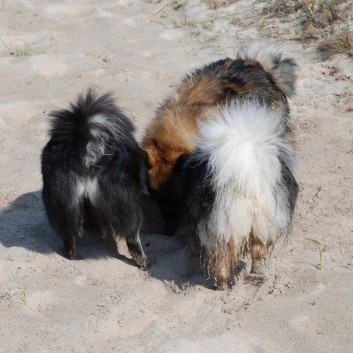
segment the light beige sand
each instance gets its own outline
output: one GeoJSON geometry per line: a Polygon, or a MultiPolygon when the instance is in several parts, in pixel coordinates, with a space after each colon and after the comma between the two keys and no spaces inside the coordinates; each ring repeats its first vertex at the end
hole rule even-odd
{"type": "MultiPolygon", "coordinates": [[[[62,256],[62,242],[48,226],[41,199],[40,153],[47,140],[48,111],[65,106],[82,90],[92,85],[101,92],[113,91],[121,105],[137,125],[139,139],[158,105],[172,91],[183,75],[198,66],[226,56],[233,56],[243,42],[260,38],[261,1],[240,0],[211,10],[205,1],[172,1],[154,16],[150,15],[168,2],[117,0],[86,1],[22,0],[0,0],[0,197],[1,209],[0,232],[0,353],[162,352],[201,353],[228,352],[293,352],[328,353],[353,351],[353,146],[353,60],[346,56],[337,56],[326,62],[319,61],[313,45],[305,48],[298,42],[282,36],[284,51],[298,61],[299,68],[297,96],[289,102],[297,131],[300,191],[293,230],[286,249],[279,245],[268,265],[269,280],[259,288],[243,282],[244,271],[240,273],[238,282],[232,290],[221,292],[210,290],[197,260],[189,260],[181,240],[156,234],[143,235],[143,243],[152,265],[149,273],[138,271],[122,246],[122,255],[116,255],[111,245],[97,240],[83,240],[77,247],[82,260],[70,261],[62,256]],[[319,251],[312,239],[321,243],[323,271],[318,271],[319,251]]],[[[282,27],[291,25],[280,20],[282,27]]]]}

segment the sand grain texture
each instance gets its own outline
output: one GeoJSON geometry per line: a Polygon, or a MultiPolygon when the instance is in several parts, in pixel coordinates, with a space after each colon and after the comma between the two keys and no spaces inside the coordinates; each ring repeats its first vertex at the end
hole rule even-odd
{"type": "Polygon", "coordinates": [[[299,41],[282,40],[286,55],[296,58],[299,66],[297,95],[290,101],[298,145],[298,177],[300,191],[292,233],[286,248],[279,245],[268,265],[269,280],[259,288],[243,282],[243,276],[249,265],[247,259],[233,290],[221,292],[210,290],[196,259],[190,260],[181,239],[155,234],[142,235],[142,241],[152,265],[149,272],[138,271],[123,245],[118,256],[111,245],[99,240],[85,239],[78,244],[79,261],[70,261],[62,256],[62,243],[47,224],[41,199],[40,153],[47,140],[48,111],[65,106],[84,89],[94,86],[99,92],[112,91],[127,114],[136,124],[139,139],[161,101],[171,93],[183,75],[198,66],[226,56],[233,57],[240,45],[249,40],[261,38],[256,16],[261,16],[261,2],[241,0],[213,9],[207,1],[174,1],[152,16],[165,2],[139,0],[65,1],[44,0],[30,1],[0,1],[0,207],[0,353],[83,353],[112,352],[157,353],[274,352],[347,353],[353,351],[353,276],[352,272],[353,256],[353,59],[346,56],[336,56],[326,62],[319,61],[313,46],[303,47],[299,41]],[[307,238],[319,241],[323,253],[323,272],[315,267],[319,261],[319,249],[307,238]]]}

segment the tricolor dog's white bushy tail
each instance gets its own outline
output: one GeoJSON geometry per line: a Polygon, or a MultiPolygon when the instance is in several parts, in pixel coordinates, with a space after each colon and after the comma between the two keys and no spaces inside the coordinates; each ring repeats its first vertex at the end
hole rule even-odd
{"type": "MultiPolygon", "coordinates": [[[[207,209],[202,205],[204,212],[198,213],[195,229],[205,253],[208,270],[215,275],[217,287],[228,280],[230,268],[236,264],[247,249],[261,252],[258,266],[259,268],[266,249],[280,237],[288,234],[290,228],[297,192],[297,184],[293,175],[294,163],[293,152],[282,136],[281,115],[252,101],[241,104],[232,104],[225,107],[218,117],[200,123],[200,136],[197,143],[197,150],[192,157],[194,165],[205,169],[189,204],[193,209],[197,209],[197,204],[203,205],[207,195],[214,195],[207,209]],[[257,250],[253,249],[255,245],[259,246],[257,250]]],[[[262,271],[258,268],[257,273],[262,271]]]]}
{"type": "Polygon", "coordinates": [[[264,41],[256,41],[245,45],[240,48],[237,54],[237,59],[250,60],[254,60],[258,61],[266,72],[271,75],[272,78],[277,87],[288,97],[292,96],[295,92],[295,85],[296,77],[295,72],[296,64],[294,60],[290,58],[283,59],[281,51],[277,44],[264,41]]]}

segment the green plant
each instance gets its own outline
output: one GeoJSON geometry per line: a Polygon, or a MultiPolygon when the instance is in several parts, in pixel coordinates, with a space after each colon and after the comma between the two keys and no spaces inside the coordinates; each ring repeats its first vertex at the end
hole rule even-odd
{"type": "Polygon", "coordinates": [[[31,45],[34,44],[21,39],[18,39],[14,41],[12,41],[10,45],[7,45],[0,37],[0,40],[7,49],[9,50],[9,54],[17,57],[26,56],[30,56],[32,53],[32,49],[31,45]],[[19,42],[23,42],[23,44],[22,46],[16,45],[15,48],[13,48],[15,41],[19,42]]]}
{"type": "Polygon", "coordinates": [[[211,31],[213,27],[213,21],[211,20],[209,21],[205,21],[201,23],[202,28],[206,30],[211,31]]]}
{"type": "Polygon", "coordinates": [[[17,57],[28,56],[30,56],[32,53],[32,49],[30,43],[26,42],[23,47],[19,48],[15,48],[14,52],[13,50],[13,55],[17,57]]]}
{"type": "Polygon", "coordinates": [[[316,22],[315,9],[315,5],[316,1],[314,0],[302,0],[304,1],[299,1],[297,5],[295,7],[296,11],[300,10],[300,8],[303,12],[305,16],[307,22],[315,24],[316,22]]]}
{"type": "Polygon", "coordinates": [[[324,279],[326,284],[328,285],[328,279],[324,272],[323,271],[323,258],[322,251],[320,246],[321,244],[317,241],[313,239],[309,238],[306,238],[307,240],[311,242],[318,248],[319,252],[319,264],[318,262],[315,266],[314,264],[313,266],[320,271],[324,279]]]}

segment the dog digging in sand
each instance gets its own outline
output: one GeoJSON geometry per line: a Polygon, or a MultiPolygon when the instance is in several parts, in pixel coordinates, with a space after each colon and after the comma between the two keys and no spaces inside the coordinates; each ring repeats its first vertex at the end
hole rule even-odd
{"type": "Polygon", "coordinates": [[[146,269],[147,260],[140,242],[139,234],[142,218],[141,198],[146,188],[147,173],[142,152],[133,136],[134,126],[114,103],[110,95],[98,96],[90,89],[85,95],[80,95],[76,103],[68,110],[59,110],[51,113],[52,120],[51,137],[42,154],[43,200],[50,224],[62,238],[68,259],[76,259],[76,238],[82,236],[84,232],[92,230],[97,231],[104,237],[110,237],[114,239],[125,238],[129,250],[134,260],[141,269],[146,269]]]}
{"type": "Polygon", "coordinates": [[[265,279],[264,260],[278,238],[286,236],[289,232],[298,189],[294,176],[293,133],[287,98],[294,93],[296,65],[292,59],[284,59],[276,46],[256,41],[239,49],[236,60],[226,59],[215,62],[195,71],[184,79],[175,97],[169,99],[162,105],[147,132],[143,145],[150,162],[150,184],[152,191],[160,201],[162,209],[171,221],[184,214],[193,235],[199,243],[205,270],[213,276],[215,288],[223,288],[232,283],[232,273],[239,261],[246,253],[250,251],[252,264],[248,278],[260,282],[265,279]]]}

